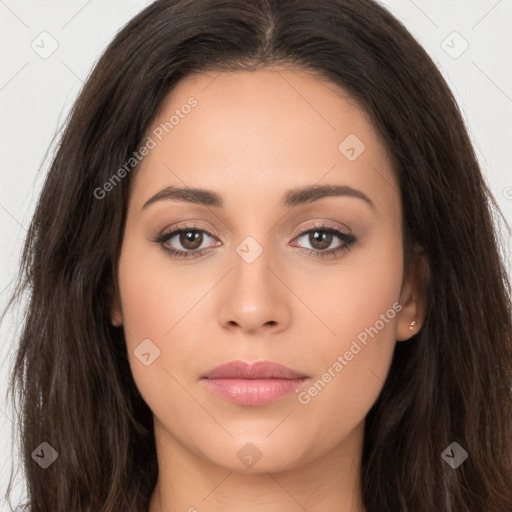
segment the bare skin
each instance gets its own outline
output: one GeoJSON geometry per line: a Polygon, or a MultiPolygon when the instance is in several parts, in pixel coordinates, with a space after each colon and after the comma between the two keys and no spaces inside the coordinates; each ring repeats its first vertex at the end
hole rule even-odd
{"type": "Polygon", "coordinates": [[[112,322],[124,328],[134,381],[154,415],[160,476],[148,511],[269,512],[364,512],[359,475],[365,418],[380,393],[389,370],[396,341],[408,340],[420,327],[424,316],[423,287],[404,278],[401,197],[387,152],[367,115],[336,86],[299,70],[276,68],[257,71],[193,75],[180,83],[168,97],[147,134],[156,142],[134,175],[119,265],[120,298],[112,307],[112,322]],[[250,362],[270,359],[311,377],[298,391],[283,396],[273,403],[257,406],[235,404],[209,391],[200,376],[219,364],[238,359],[250,362]],[[292,206],[280,206],[281,197],[292,188],[329,184],[352,187],[372,201],[342,194],[292,206]],[[203,188],[219,193],[225,204],[221,207],[162,198],[142,208],[154,194],[170,186],[203,188]],[[198,102],[160,141],[153,131],[192,97],[198,102]],[[159,245],[152,240],[182,224],[200,239],[195,245],[179,234],[159,245]],[[147,366],[133,353],[148,338],[161,354],[147,366]],[[358,239],[349,247],[344,239],[319,229],[300,234],[299,230],[321,225],[352,235],[358,239]],[[205,251],[185,259],[169,255],[163,247],[185,252],[205,251]],[[340,151],[339,144],[351,133],[365,144],[365,149],[353,138],[340,151]],[[363,345],[361,333],[373,326],[376,332],[363,345]],[[310,389],[320,378],[325,385],[315,391],[310,389]],[[320,253],[339,248],[340,252],[322,257],[320,253]],[[238,452],[245,447],[251,457],[244,459],[238,452]],[[350,352],[355,340],[360,350],[350,352]]]}

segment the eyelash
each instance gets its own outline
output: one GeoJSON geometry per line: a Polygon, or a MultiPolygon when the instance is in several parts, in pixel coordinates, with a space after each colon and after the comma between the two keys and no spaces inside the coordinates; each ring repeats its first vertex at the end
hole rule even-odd
{"type": "MultiPolygon", "coordinates": [[[[305,234],[316,231],[320,231],[328,234],[332,234],[339,238],[344,244],[337,248],[325,251],[305,248],[300,248],[311,256],[319,258],[330,257],[349,250],[359,239],[353,235],[345,233],[331,226],[322,224],[307,227],[300,230],[298,234],[294,239],[300,238],[305,234]]],[[[207,249],[191,251],[182,251],[167,247],[165,243],[176,235],[185,232],[201,232],[213,238],[211,233],[194,225],[181,225],[168,232],[164,232],[156,238],[151,241],[158,244],[171,256],[179,258],[190,258],[204,253],[207,249]]]]}

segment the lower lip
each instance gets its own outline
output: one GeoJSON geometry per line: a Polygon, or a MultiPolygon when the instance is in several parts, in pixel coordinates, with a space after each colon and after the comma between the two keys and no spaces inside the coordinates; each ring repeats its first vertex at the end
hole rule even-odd
{"type": "Polygon", "coordinates": [[[214,393],[230,401],[241,405],[250,406],[255,406],[268,404],[274,402],[283,396],[291,393],[297,391],[308,378],[292,379],[238,379],[234,378],[218,379],[207,379],[201,379],[209,389],[214,393]]]}

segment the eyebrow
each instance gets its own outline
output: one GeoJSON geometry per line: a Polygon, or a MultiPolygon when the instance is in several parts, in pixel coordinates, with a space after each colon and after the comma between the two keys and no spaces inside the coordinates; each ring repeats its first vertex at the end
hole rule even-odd
{"type": "MultiPolygon", "coordinates": [[[[328,197],[351,197],[360,199],[364,201],[374,210],[376,210],[375,204],[361,191],[348,186],[340,185],[312,185],[289,190],[283,196],[280,202],[280,206],[285,207],[293,207],[313,202],[328,197]]],[[[155,202],[163,200],[174,200],[218,208],[224,207],[224,201],[220,195],[213,191],[205,189],[192,187],[181,187],[169,186],[155,194],[145,202],[142,209],[145,209],[155,202]]]]}

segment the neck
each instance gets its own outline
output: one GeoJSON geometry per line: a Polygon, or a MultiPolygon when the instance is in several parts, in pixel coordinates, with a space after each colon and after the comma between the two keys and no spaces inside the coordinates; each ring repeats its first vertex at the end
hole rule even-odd
{"type": "Polygon", "coordinates": [[[336,446],[326,446],[323,455],[310,461],[305,453],[286,468],[275,471],[262,469],[263,465],[255,464],[252,468],[242,471],[238,468],[223,467],[186,447],[172,436],[155,417],[155,432],[159,469],[159,477],[151,498],[149,512],[223,512],[228,509],[240,512],[295,512],[302,509],[311,512],[364,512],[361,493],[360,472],[364,422],[360,424],[336,446]]]}

